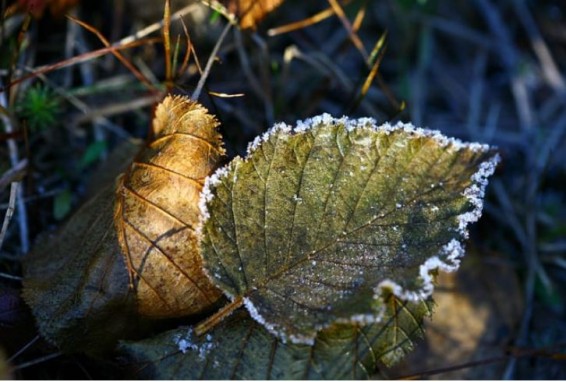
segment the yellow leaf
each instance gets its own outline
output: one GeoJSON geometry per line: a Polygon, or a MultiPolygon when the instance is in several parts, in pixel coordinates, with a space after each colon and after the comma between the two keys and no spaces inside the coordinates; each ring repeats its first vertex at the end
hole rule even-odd
{"type": "Polygon", "coordinates": [[[240,24],[241,28],[246,29],[250,28],[255,29],[257,23],[258,23],[270,12],[279,6],[284,0],[223,0],[222,2],[227,6],[229,11],[237,15],[240,19],[240,24]]]}
{"type": "Polygon", "coordinates": [[[165,317],[180,316],[199,312],[213,303],[220,297],[220,293],[210,282],[202,270],[202,261],[198,251],[195,230],[200,214],[198,203],[204,180],[216,167],[224,155],[221,136],[216,130],[218,122],[205,108],[195,102],[181,96],[169,96],[158,106],[153,124],[154,139],[137,157],[129,168],[118,181],[115,209],[115,223],[121,248],[130,273],[130,282],[136,293],[140,314],[152,317],[165,317]]]}

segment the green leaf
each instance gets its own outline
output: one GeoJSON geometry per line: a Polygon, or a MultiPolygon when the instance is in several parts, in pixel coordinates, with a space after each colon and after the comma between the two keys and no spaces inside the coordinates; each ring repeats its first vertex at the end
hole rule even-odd
{"type": "Polygon", "coordinates": [[[102,354],[112,349],[120,338],[132,338],[143,325],[138,317],[134,294],[129,289],[129,278],[126,265],[120,251],[113,220],[114,188],[112,184],[88,202],[70,219],[57,236],[46,238],[24,259],[24,284],[23,297],[34,313],[39,330],[44,337],[67,352],[86,352],[92,354],[102,354]]]}
{"type": "Polygon", "coordinates": [[[80,160],[79,165],[79,169],[84,170],[89,166],[95,163],[100,157],[107,149],[107,141],[95,141],[89,145],[80,160]]]}
{"type": "Polygon", "coordinates": [[[72,203],[72,192],[68,189],[64,190],[55,196],[53,207],[53,213],[56,220],[61,220],[70,212],[72,203]]]}
{"type": "Polygon", "coordinates": [[[443,136],[438,132],[415,128],[405,124],[376,126],[371,119],[334,119],[326,114],[298,124],[295,128],[280,124],[251,144],[246,159],[237,158],[209,178],[202,194],[201,249],[208,275],[229,298],[243,300],[253,318],[283,340],[311,344],[318,331],[336,322],[379,322],[380,316],[374,307],[385,291],[391,291],[402,300],[418,301],[431,295],[433,287],[431,274],[438,270],[455,271],[464,252],[460,240],[467,236],[466,226],[480,217],[486,178],[494,172],[498,157],[487,145],[467,144],[443,136]]]}
{"type": "Polygon", "coordinates": [[[422,336],[422,318],[430,313],[430,302],[404,303],[390,295],[385,306],[382,323],[363,326],[352,324],[336,324],[320,332],[312,346],[284,343],[272,335],[242,310],[238,311],[205,336],[197,337],[191,328],[182,328],[164,333],[152,338],[138,342],[123,342],[119,350],[126,355],[127,362],[137,378],[164,379],[365,379],[371,377],[381,364],[389,366],[405,355],[411,348],[415,339],[422,336]]]}

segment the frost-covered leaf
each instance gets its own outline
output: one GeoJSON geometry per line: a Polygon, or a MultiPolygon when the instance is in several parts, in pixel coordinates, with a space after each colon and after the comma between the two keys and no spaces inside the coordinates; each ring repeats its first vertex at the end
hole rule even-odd
{"type": "Polygon", "coordinates": [[[246,160],[237,158],[209,178],[201,199],[203,214],[201,246],[207,273],[229,298],[243,301],[253,317],[280,338],[297,343],[312,343],[317,332],[335,322],[379,322],[379,313],[375,309],[375,300],[387,289],[403,300],[415,301],[430,296],[433,287],[431,273],[438,269],[450,271],[456,269],[464,250],[459,241],[467,236],[466,226],[480,217],[485,186],[497,163],[497,155],[487,145],[467,144],[443,136],[438,132],[415,128],[405,124],[376,126],[371,119],[335,119],[324,115],[298,124],[295,128],[280,124],[251,144],[246,160]]]}
{"type": "Polygon", "coordinates": [[[158,105],[153,123],[154,138],[139,154],[118,182],[116,203],[115,222],[119,240],[137,299],[140,313],[147,316],[157,318],[181,316],[200,312],[215,302],[221,295],[204,274],[198,250],[195,229],[200,217],[199,196],[206,177],[216,169],[224,154],[221,137],[216,129],[218,122],[203,106],[185,97],[168,96],[158,105]]]}
{"type": "Polygon", "coordinates": [[[391,295],[386,304],[382,322],[365,326],[354,324],[336,324],[320,332],[312,346],[299,344],[284,343],[272,335],[262,326],[253,320],[241,309],[210,332],[200,337],[195,336],[192,328],[180,328],[140,342],[124,342],[119,350],[126,355],[130,367],[138,378],[165,379],[364,379],[373,375],[381,364],[388,366],[400,359],[410,350],[415,339],[422,336],[421,319],[430,313],[430,302],[415,302],[403,303],[391,295]]]}

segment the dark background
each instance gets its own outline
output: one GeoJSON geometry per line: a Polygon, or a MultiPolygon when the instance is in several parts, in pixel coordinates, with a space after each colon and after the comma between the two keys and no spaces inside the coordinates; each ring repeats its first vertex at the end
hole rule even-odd
{"type": "MultiPolygon", "coordinates": [[[[462,268],[455,274],[441,276],[435,296],[437,308],[423,341],[401,366],[387,372],[390,377],[415,375],[423,378],[566,379],[566,98],[566,4],[561,0],[473,0],[469,1],[415,0],[353,0],[341,3],[351,23],[366,4],[363,20],[355,35],[369,54],[384,32],[386,46],[376,79],[359,104],[355,102],[370,71],[361,49],[357,48],[337,15],[288,33],[270,36],[269,29],[305,19],[330,6],[325,0],[301,1],[287,0],[253,31],[232,30],[222,44],[200,100],[220,119],[230,155],[242,155],[249,141],[278,121],[292,122],[325,112],[338,116],[372,116],[379,122],[399,120],[442,131],[447,135],[497,146],[503,160],[488,187],[484,216],[474,225],[462,268]],[[207,91],[243,97],[210,96],[207,91]]],[[[0,94],[5,117],[0,135],[0,171],[4,176],[0,196],[2,219],[10,204],[10,181],[20,180],[20,192],[15,194],[15,212],[4,236],[0,254],[0,346],[15,378],[102,378],[122,376],[112,363],[96,361],[80,356],[64,356],[37,337],[33,319],[18,295],[21,287],[21,258],[41,236],[54,231],[96,190],[101,174],[96,172],[111,150],[130,137],[146,138],[156,96],[111,54],[25,80],[0,94]],[[16,170],[23,159],[28,161],[24,171],[16,170]]],[[[0,50],[0,79],[2,87],[36,69],[103,47],[96,35],[48,9],[28,22],[23,11],[4,17],[0,50]]],[[[93,26],[112,43],[131,35],[162,18],[162,1],[83,0],[67,11],[93,26]]],[[[184,19],[200,63],[203,67],[225,24],[206,7],[196,4],[184,19]]],[[[159,89],[164,90],[165,73],[162,43],[125,50],[124,55],[159,89]]],[[[172,92],[191,95],[200,77],[192,55],[188,70],[172,82],[172,92]]],[[[172,35],[185,37],[178,21],[173,22],[172,35]]],[[[2,1],[4,15],[15,3],[2,1]]],[[[175,1],[177,9],[191,2],[175,1]]]]}

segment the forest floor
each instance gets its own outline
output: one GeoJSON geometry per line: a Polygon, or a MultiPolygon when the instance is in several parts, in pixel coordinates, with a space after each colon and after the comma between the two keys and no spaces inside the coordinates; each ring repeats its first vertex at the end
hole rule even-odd
{"type": "MultiPolygon", "coordinates": [[[[219,47],[200,100],[219,120],[229,156],[244,155],[248,142],[279,121],[291,123],[325,112],[335,116],[374,117],[379,123],[401,121],[441,131],[446,135],[497,146],[503,160],[488,186],[483,217],[472,227],[462,268],[455,274],[441,275],[435,296],[436,314],[426,324],[426,336],[404,363],[385,373],[389,377],[501,379],[566,379],[566,99],[566,6],[562,0],[519,1],[363,0],[341,1],[344,15],[337,15],[335,1],[287,1],[265,18],[254,31],[231,28],[219,47]],[[386,43],[376,72],[369,58],[383,35],[386,43]],[[310,18],[323,11],[327,17],[316,23],[310,18]],[[292,31],[283,27],[308,19],[292,31]],[[372,76],[369,89],[363,83],[372,76]]],[[[79,355],[64,355],[39,337],[32,316],[20,297],[23,258],[43,235],[56,231],[103,181],[100,169],[112,150],[131,138],[147,138],[154,104],[168,91],[190,95],[197,88],[201,72],[227,24],[224,17],[197,1],[173,1],[173,13],[181,9],[193,50],[184,70],[179,73],[186,50],[185,32],[176,12],[171,18],[172,52],[179,35],[178,66],[168,71],[162,38],[163,2],[147,0],[50,1],[52,8],[32,17],[20,10],[8,15],[15,5],[3,0],[0,42],[0,200],[3,223],[0,239],[0,349],[15,379],[104,378],[115,375],[111,363],[104,371],[99,362],[79,355]],[[120,51],[128,66],[107,51],[89,58],[88,54],[106,47],[98,33],[111,44],[133,45],[120,51]],[[68,65],[39,70],[65,61],[68,65]],[[78,19],[92,26],[90,30],[78,24],[78,19]],[[61,11],[55,7],[78,3],[61,11]]]]}

